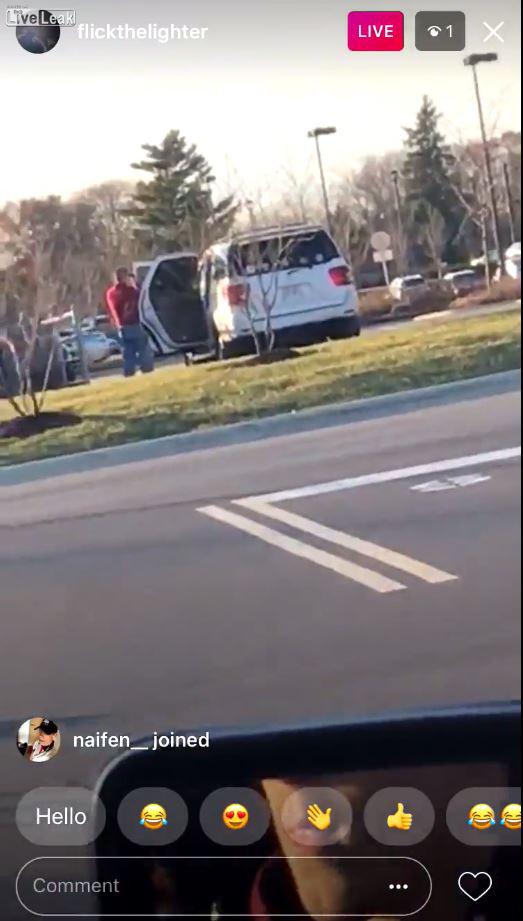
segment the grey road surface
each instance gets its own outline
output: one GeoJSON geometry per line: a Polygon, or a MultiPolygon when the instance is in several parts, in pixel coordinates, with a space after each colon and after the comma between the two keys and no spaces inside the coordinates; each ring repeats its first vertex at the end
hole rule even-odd
{"type": "Polygon", "coordinates": [[[1,875],[8,879],[33,853],[9,831],[17,798],[40,783],[92,785],[112,752],[71,750],[72,733],[104,730],[141,735],[173,728],[277,722],[514,697],[519,694],[520,402],[517,390],[489,394],[479,391],[458,389],[439,404],[390,404],[388,413],[314,430],[39,479],[2,488],[0,503],[0,598],[2,633],[0,752],[3,794],[0,798],[0,835],[8,836],[9,849],[1,875]],[[20,759],[14,743],[16,726],[32,715],[50,714],[63,729],[64,751],[50,765],[34,766],[20,759]]]}
{"type": "Polygon", "coordinates": [[[135,720],[138,731],[154,718],[172,723],[231,723],[279,720],[513,695],[517,689],[519,494],[517,458],[474,464],[455,474],[485,475],[478,482],[427,491],[411,488],[440,478],[430,474],[285,501],[277,506],[457,576],[435,584],[412,577],[395,579],[405,590],[384,593],[198,510],[209,505],[234,512],[309,545],[392,578],[399,574],[386,563],[303,532],[230,503],[241,497],[501,450],[519,445],[519,396],[509,393],[294,435],[58,478],[4,490],[0,515],[0,574],[4,663],[0,676],[0,695],[6,712],[16,718],[34,706],[34,678],[46,664],[41,681],[48,710],[64,718],[111,713],[135,720]],[[32,680],[19,682],[21,668],[32,680]]]}

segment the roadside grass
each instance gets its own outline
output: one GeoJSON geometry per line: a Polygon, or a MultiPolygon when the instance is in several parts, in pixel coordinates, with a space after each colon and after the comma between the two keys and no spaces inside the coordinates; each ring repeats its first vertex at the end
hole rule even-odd
{"type": "MultiPolygon", "coordinates": [[[[160,367],[152,376],[129,379],[100,379],[91,385],[49,393],[46,410],[78,414],[82,421],[74,427],[50,430],[27,439],[0,439],[0,466],[172,434],[330,403],[378,395],[517,368],[520,364],[520,316],[513,311],[489,316],[464,318],[456,322],[441,321],[427,327],[420,323],[376,335],[365,335],[360,339],[327,343],[302,349],[298,357],[274,364],[256,366],[242,360],[220,364],[212,363],[187,368],[183,366],[160,367]]],[[[11,418],[12,410],[5,401],[0,401],[0,422],[11,418]]]]}

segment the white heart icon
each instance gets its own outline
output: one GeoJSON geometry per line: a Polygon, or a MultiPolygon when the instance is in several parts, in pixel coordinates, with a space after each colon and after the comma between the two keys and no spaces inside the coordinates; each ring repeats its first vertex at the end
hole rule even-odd
{"type": "Polygon", "coordinates": [[[459,877],[458,884],[461,891],[470,899],[474,902],[478,902],[481,899],[489,892],[493,885],[492,877],[486,872],[473,873],[469,871],[464,873],[459,877]],[[479,890],[477,883],[484,880],[484,884],[479,890]],[[469,886],[470,891],[467,890],[467,882],[475,884],[473,887],[469,886]]]}

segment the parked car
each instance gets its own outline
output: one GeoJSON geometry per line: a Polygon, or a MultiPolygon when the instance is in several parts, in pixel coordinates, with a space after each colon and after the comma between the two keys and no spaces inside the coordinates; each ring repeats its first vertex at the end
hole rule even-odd
{"type": "Polygon", "coordinates": [[[99,332],[106,336],[109,342],[110,356],[113,356],[122,354],[122,347],[121,338],[118,330],[114,327],[106,314],[100,314],[94,317],[85,318],[81,324],[81,328],[84,333],[94,333],[99,332]]]}
{"type": "Polygon", "coordinates": [[[521,280],[521,242],[516,242],[510,246],[505,253],[505,268],[507,275],[515,280],[521,280]]]}
{"type": "Polygon", "coordinates": [[[421,274],[411,274],[413,275],[402,276],[394,278],[390,284],[389,288],[391,295],[396,302],[408,304],[413,303],[428,292],[429,288],[427,281],[421,274]]]}
{"type": "Polygon", "coordinates": [[[483,286],[483,281],[474,270],[470,269],[461,270],[448,272],[444,277],[444,281],[448,284],[454,296],[462,296],[470,293],[483,286]]]}
{"type": "MultiPolygon", "coordinates": [[[[112,347],[111,342],[106,334],[98,330],[88,330],[84,328],[80,332],[88,366],[92,368],[112,354],[112,347]]],[[[74,331],[69,329],[59,333],[67,363],[80,365],[80,353],[77,335],[74,331]]]]}
{"type": "MultiPolygon", "coordinates": [[[[35,392],[40,390],[44,385],[50,390],[62,388],[67,382],[66,356],[60,346],[60,338],[56,330],[44,324],[40,324],[35,341],[30,345],[32,332],[22,319],[7,326],[2,337],[3,364],[4,368],[9,370],[12,381],[18,376],[18,383],[14,387],[20,390],[20,368],[26,366],[29,348],[31,348],[30,375],[32,388],[35,392]]],[[[13,383],[9,389],[13,389],[13,383]]]]}

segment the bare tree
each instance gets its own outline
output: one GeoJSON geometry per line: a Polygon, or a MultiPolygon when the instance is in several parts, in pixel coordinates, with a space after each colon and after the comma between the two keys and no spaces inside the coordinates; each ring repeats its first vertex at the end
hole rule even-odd
{"type": "Polygon", "coordinates": [[[317,186],[311,174],[298,179],[297,174],[286,164],[281,171],[284,180],[282,188],[280,221],[316,222],[322,213],[322,204],[317,192],[317,186]]]}
{"type": "MultiPolygon", "coordinates": [[[[65,374],[60,342],[52,327],[46,327],[43,322],[56,309],[67,287],[67,264],[71,253],[65,249],[57,226],[32,226],[22,223],[18,225],[11,223],[9,247],[13,255],[13,261],[6,274],[3,297],[17,295],[17,288],[23,291],[23,297],[19,299],[19,314],[15,332],[18,360],[19,392],[10,396],[11,406],[20,417],[41,415],[50,382],[52,372],[58,363],[64,380],[65,374]]],[[[12,340],[13,330],[8,337],[12,340]]]]}
{"type": "Polygon", "coordinates": [[[127,212],[129,207],[134,187],[132,183],[114,180],[106,182],[86,189],[74,196],[72,202],[80,202],[93,206],[93,228],[96,239],[95,251],[91,253],[91,259],[87,260],[83,251],[81,261],[86,282],[84,292],[88,295],[89,307],[97,294],[110,277],[116,265],[128,263],[139,257],[139,246],[133,234],[133,221],[127,212]]]}
{"type": "Polygon", "coordinates": [[[441,280],[443,276],[443,254],[447,240],[445,220],[439,211],[431,206],[427,206],[425,210],[425,220],[423,224],[423,228],[424,240],[428,249],[430,257],[437,272],[438,279],[441,280]]]}
{"type": "Polygon", "coordinates": [[[281,292],[282,273],[293,266],[293,256],[297,247],[313,238],[310,232],[292,233],[285,227],[281,227],[264,237],[242,240],[241,236],[233,241],[233,263],[235,275],[241,278],[244,289],[243,293],[242,308],[248,319],[257,354],[273,351],[275,342],[275,334],[273,326],[273,313],[281,292]]]}

